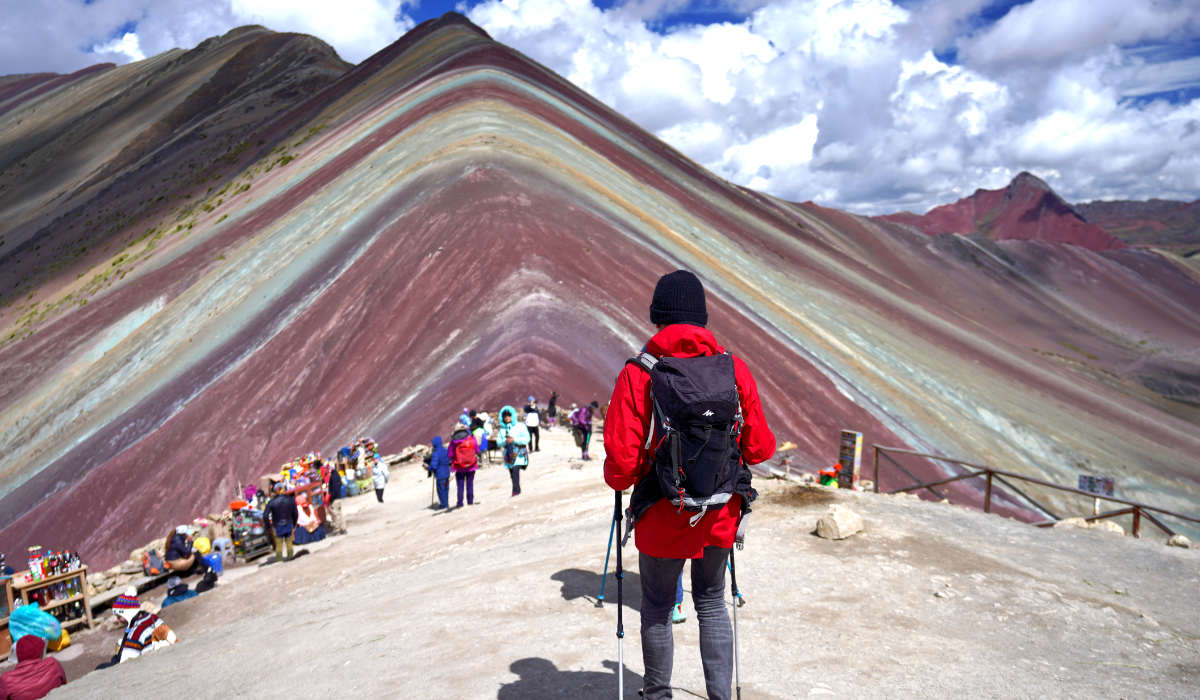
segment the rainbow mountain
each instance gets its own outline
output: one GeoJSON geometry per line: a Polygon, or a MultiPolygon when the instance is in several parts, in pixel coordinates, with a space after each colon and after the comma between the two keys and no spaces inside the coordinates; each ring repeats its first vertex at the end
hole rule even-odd
{"type": "MultiPolygon", "coordinates": [[[[815,470],[836,460],[839,429],[860,430],[866,442],[960,457],[1071,485],[1079,472],[1113,475],[1123,496],[1194,514],[1200,488],[1200,269],[1195,261],[1147,248],[1076,245],[1058,235],[1022,240],[958,234],[926,235],[910,221],[871,218],[772,197],[725,182],[552,72],[451,13],[420,26],[359,65],[349,66],[319,39],[250,27],[125,66],[97,66],[75,74],[0,77],[0,552],[33,544],[77,549],[101,567],[180,520],[221,507],[240,485],[311,449],[329,452],[358,435],[371,434],[387,451],[446,433],[463,406],[492,407],[557,390],[565,402],[605,401],[618,369],[652,334],[647,305],[657,277],[678,267],[696,271],[707,287],[711,330],[754,370],[770,423],[780,439],[794,442],[792,466],[815,470]]],[[[885,488],[907,484],[907,476],[889,466],[880,477],[885,488]]],[[[937,462],[905,462],[918,477],[940,474],[937,462]]],[[[1002,510],[1029,519],[1037,517],[1009,498],[1002,510]]],[[[959,484],[955,497],[978,499],[978,485],[959,484]]]]}

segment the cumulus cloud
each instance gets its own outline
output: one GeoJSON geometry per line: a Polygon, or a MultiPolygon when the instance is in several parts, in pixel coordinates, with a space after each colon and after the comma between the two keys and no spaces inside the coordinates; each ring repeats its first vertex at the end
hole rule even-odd
{"type": "Polygon", "coordinates": [[[1190,127],[1200,103],[1135,105],[1128,98],[1153,91],[1153,85],[1190,86],[1200,82],[1194,59],[1150,63],[1128,43],[1200,38],[1197,5],[1179,0],[1038,0],[1015,7],[990,26],[979,19],[988,0],[941,0],[902,4],[888,0],[786,0],[743,6],[745,21],[651,31],[648,19],[679,9],[671,0],[632,3],[602,11],[584,0],[487,0],[467,13],[493,36],[554,69],[722,177],[793,200],[810,200],[867,214],[906,209],[922,211],[984,187],[1000,187],[1022,170],[1035,170],[1070,199],[1172,197],[1195,199],[1200,193],[1192,152],[1200,152],[1200,129],[1190,127]],[[948,49],[957,49],[959,60],[952,64],[938,59],[948,49]]]}
{"type": "Polygon", "coordinates": [[[87,5],[77,0],[40,0],[36,2],[0,0],[0,33],[6,40],[0,43],[0,75],[30,72],[70,72],[99,62],[128,62],[175,48],[191,48],[203,40],[245,24],[261,24],[276,31],[293,31],[315,35],[332,45],[346,61],[359,62],[398,38],[415,24],[402,10],[401,0],[216,0],[198,3],[193,0],[97,0],[87,5]]]}
{"type": "Polygon", "coordinates": [[[139,61],[147,57],[141,50],[139,38],[136,33],[126,32],[121,37],[106,43],[93,46],[89,52],[99,58],[105,58],[111,56],[115,62],[139,61]]]}
{"type": "Polygon", "coordinates": [[[1060,63],[1108,46],[1133,44],[1143,40],[1194,35],[1200,27],[1200,8],[1194,0],[1133,1],[1129,0],[1037,0],[1028,4],[1016,6],[987,30],[959,41],[960,52],[967,61],[979,67],[1015,64],[1023,65],[1060,63]]]}

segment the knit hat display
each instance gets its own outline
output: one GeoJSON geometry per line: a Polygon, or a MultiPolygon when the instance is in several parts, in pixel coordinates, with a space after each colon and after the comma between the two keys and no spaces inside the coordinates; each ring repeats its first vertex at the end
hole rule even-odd
{"type": "Polygon", "coordinates": [[[706,326],[708,318],[703,287],[699,279],[692,273],[683,269],[661,276],[656,285],[650,307],[650,321],[657,325],[669,325],[675,323],[684,323],[702,326],[706,326]]]}
{"type": "Polygon", "coordinates": [[[130,595],[128,590],[117,596],[112,605],[112,610],[121,610],[136,609],[140,608],[140,603],[136,594],[130,595]]]}

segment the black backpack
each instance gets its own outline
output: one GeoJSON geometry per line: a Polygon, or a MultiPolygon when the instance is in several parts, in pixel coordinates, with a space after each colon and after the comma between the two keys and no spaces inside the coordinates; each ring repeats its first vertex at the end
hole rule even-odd
{"type": "Polygon", "coordinates": [[[653,415],[647,446],[651,451],[654,473],[640,479],[631,498],[631,514],[636,521],[657,499],[666,498],[681,511],[697,513],[692,520],[693,525],[711,508],[718,508],[728,502],[734,493],[749,494],[749,471],[741,468],[739,442],[743,419],[732,356],[727,353],[687,358],[666,357],[658,358],[643,352],[628,361],[644,368],[650,374],[653,415]],[[657,443],[650,443],[657,433],[657,443]]]}

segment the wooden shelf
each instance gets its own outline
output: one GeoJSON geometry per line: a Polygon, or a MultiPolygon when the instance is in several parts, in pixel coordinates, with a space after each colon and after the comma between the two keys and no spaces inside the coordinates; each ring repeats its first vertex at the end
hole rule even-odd
{"type": "Polygon", "coordinates": [[[81,594],[77,594],[65,599],[50,601],[41,606],[43,610],[48,610],[78,601],[82,601],[85,597],[81,594]]]}
{"type": "Polygon", "coordinates": [[[82,574],[86,581],[86,575],[87,567],[83,566],[75,570],[46,577],[37,581],[24,581],[24,575],[29,571],[21,571],[13,575],[12,586],[15,591],[41,588],[48,585],[73,578],[82,574]]]}
{"type": "Polygon", "coordinates": [[[82,566],[75,570],[46,577],[37,581],[25,581],[24,576],[29,572],[25,571],[15,573],[10,584],[14,599],[20,599],[23,604],[31,602],[32,592],[69,580],[77,580],[78,589],[82,592],[63,599],[50,601],[40,605],[41,610],[49,610],[76,602],[82,602],[85,614],[59,623],[64,626],[83,623],[90,628],[93,624],[90,602],[87,593],[87,566],[82,566]]]}

